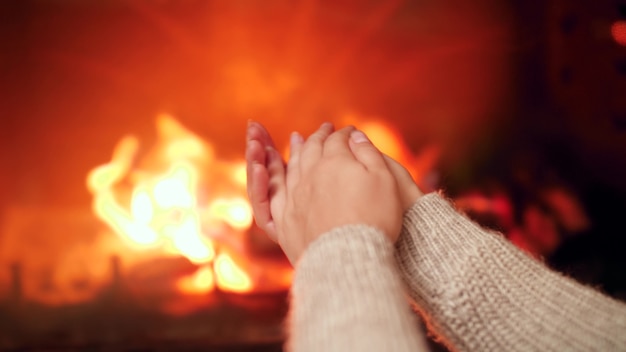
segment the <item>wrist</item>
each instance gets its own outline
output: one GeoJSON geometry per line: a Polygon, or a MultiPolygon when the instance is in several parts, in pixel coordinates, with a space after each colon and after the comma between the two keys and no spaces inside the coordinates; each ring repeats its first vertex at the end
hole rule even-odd
{"type": "Polygon", "coordinates": [[[412,185],[408,187],[403,191],[400,191],[404,193],[402,196],[403,202],[403,209],[405,212],[416,202],[423,196],[423,194],[417,185],[413,183],[412,185]]]}

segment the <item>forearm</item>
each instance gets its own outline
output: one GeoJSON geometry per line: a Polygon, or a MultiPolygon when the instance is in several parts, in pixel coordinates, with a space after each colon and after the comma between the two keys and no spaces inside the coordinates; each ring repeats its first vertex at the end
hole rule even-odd
{"type": "Polygon", "coordinates": [[[396,255],[402,275],[410,289],[411,294],[429,324],[452,348],[463,351],[490,350],[605,350],[626,349],[626,306],[553,271],[521,252],[500,235],[486,231],[459,213],[446,201],[436,194],[430,194],[421,198],[405,215],[403,231],[397,244],[396,255]]]}
{"type": "Polygon", "coordinates": [[[288,350],[297,351],[425,351],[426,347],[423,335],[419,332],[417,323],[404,294],[404,287],[397,271],[392,243],[379,231],[363,225],[339,227],[323,235],[311,244],[297,264],[291,294],[292,298],[289,322],[289,332],[288,350]]]}

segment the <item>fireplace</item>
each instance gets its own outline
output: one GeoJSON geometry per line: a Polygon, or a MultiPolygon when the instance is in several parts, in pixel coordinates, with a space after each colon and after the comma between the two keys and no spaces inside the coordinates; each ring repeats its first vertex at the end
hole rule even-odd
{"type": "Polygon", "coordinates": [[[140,148],[140,141],[131,135],[121,138],[115,146],[110,160],[90,170],[86,176],[86,187],[92,195],[91,207],[9,206],[4,213],[2,257],[7,272],[3,273],[2,312],[2,348],[63,349],[106,348],[141,349],[217,348],[272,350],[279,349],[284,338],[282,325],[287,309],[287,292],[290,284],[292,269],[276,244],[252,226],[253,218],[245,194],[245,164],[243,160],[225,161],[216,156],[212,146],[195,135],[170,116],[162,115],[156,119],[156,144],[151,148],[140,148]]]}
{"type": "Polygon", "coordinates": [[[549,258],[549,263],[620,297],[626,290],[618,252],[603,256],[614,240],[596,234],[610,228],[606,203],[617,214],[623,205],[626,172],[623,141],[622,104],[624,47],[610,37],[623,20],[623,7],[607,1],[592,14],[580,2],[530,1],[520,4],[489,0],[429,2],[389,1],[231,1],[11,0],[0,3],[3,62],[5,109],[0,125],[0,301],[0,349],[173,349],[281,350],[292,270],[278,247],[253,226],[246,198],[243,152],[247,120],[261,120],[274,134],[282,149],[292,129],[306,134],[328,119],[339,125],[354,124],[368,133],[376,144],[408,167],[425,192],[442,187],[474,218],[500,231],[532,255],[549,258]],[[610,60],[612,70],[597,77],[582,58],[588,58],[598,65],[610,60]],[[595,23],[599,36],[585,35],[585,23],[595,23]],[[588,87],[596,87],[590,100],[582,99],[588,87]],[[583,156],[581,162],[564,162],[572,154],[583,156]],[[600,184],[605,193],[584,196],[600,184]],[[595,248],[592,257],[581,254],[582,248],[595,248]],[[593,114],[604,120],[597,124],[588,117],[593,114]],[[607,81],[612,90],[601,95],[607,81]]]}

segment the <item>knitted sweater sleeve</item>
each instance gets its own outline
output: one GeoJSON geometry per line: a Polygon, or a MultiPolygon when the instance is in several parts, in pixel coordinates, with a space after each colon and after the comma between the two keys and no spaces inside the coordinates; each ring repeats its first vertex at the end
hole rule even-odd
{"type": "Polygon", "coordinates": [[[311,243],[297,264],[292,285],[290,314],[287,322],[289,334],[286,349],[293,351],[426,351],[425,339],[404,293],[404,286],[397,270],[393,245],[382,232],[364,225],[351,225],[335,228],[311,243]]]}
{"type": "Polygon", "coordinates": [[[605,351],[626,350],[626,306],[551,270],[522,252],[500,235],[483,229],[456,211],[450,203],[437,194],[430,194],[419,199],[405,215],[403,229],[397,244],[396,258],[402,275],[409,287],[411,295],[429,326],[450,349],[461,351],[605,351]]]}

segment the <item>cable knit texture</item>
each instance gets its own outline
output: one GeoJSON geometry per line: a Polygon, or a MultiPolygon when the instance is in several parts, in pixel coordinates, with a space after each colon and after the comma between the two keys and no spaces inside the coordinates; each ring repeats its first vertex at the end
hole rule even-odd
{"type": "Polygon", "coordinates": [[[320,237],[309,246],[297,264],[291,293],[292,303],[289,320],[289,337],[286,349],[294,351],[427,351],[424,335],[419,330],[416,318],[404,294],[404,287],[396,267],[393,245],[383,233],[374,228],[363,225],[351,225],[334,229],[320,237]]]}
{"type": "Polygon", "coordinates": [[[410,294],[430,327],[450,349],[461,351],[626,351],[626,306],[549,269],[544,265],[523,253],[500,235],[486,231],[456,211],[450,203],[437,194],[429,194],[419,199],[405,215],[402,233],[396,247],[396,255],[402,275],[410,290],[410,294]]]}

